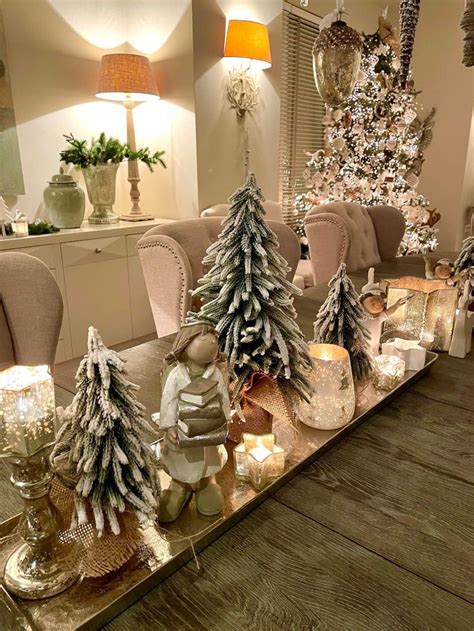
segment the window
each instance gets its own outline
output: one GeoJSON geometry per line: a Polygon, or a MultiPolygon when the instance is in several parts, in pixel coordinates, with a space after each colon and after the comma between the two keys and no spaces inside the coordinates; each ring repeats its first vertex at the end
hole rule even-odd
{"type": "Polygon", "coordinates": [[[309,157],[304,152],[312,152],[324,147],[322,118],[325,113],[325,107],[314,83],[312,63],[312,49],[314,41],[318,34],[320,18],[285,2],[283,14],[283,40],[282,63],[280,143],[280,171],[279,175],[280,195],[285,222],[293,226],[299,217],[294,215],[293,199],[296,193],[305,191],[302,175],[309,157]]]}

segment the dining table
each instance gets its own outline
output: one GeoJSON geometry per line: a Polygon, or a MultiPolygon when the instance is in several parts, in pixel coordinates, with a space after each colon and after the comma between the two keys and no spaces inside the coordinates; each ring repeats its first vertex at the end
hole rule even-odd
{"type": "MultiPolygon", "coordinates": [[[[222,528],[218,536],[205,539],[196,558],[181,562],[162,582],[107,623],[104,628],[112,630],[168,629],[175,630],[280,629],[284,630],[343,629],[357,630],[474,629],[474,353],[461,360],[441,352],[430,370],[349,431],[340,433],[291,476],[233,519],[229,528],[222,528]]],[[[160,376],[164,357],[172,346],[174,334],[121,350],[130,380],[140,387],[138,395],[149,417],[160,408],[160,376]]],[[[327,284],[317,284],[294,298],[298,322],[307,341],[313,338],[313,321],[328,292],[327,284]]],[[[421,256],[408,256],[375,264],[376,279],[391,279],[406,276],[424,277],[424,262],[421,256]]],[[[80,358],[55,366],[56,405],[69,406],[76,390],[76,373],[80,358]]],[[[9,484],[6,468],[0,469],[0,515],[2,521],[21,511],[21,503],[9,484]]],[[[367,268],[349,274],[358,292],[367,281],[367,268]]],[[[432,255],[454,258],[454,252],[432,255]]]]}

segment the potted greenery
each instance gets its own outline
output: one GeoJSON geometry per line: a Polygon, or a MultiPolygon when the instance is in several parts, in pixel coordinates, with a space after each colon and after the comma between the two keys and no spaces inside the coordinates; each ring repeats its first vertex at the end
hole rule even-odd
{"type": "Polygon", "coordinates": [[[152,154],[148,147],[132,151],[128,144],[122,144],[117,138],[107,137],[103,131],[97,140],[92,139],[88,145],[86,140],[78,140],[72,134],[64,135],[69,147],[60,152],[60,159],[67,164],[72,164],[83,173],[89,199],[93,207],[93,212],[89,217],[89,222],[93,224],[104,224],[117,223],[120,219],[113,211],[112,207],[115,201],[115,186],[117,169],[123,160],[140,160],[153,172],[153,165],[160,164],[166,169],[166,165],[162,157],[165,151],[158,151],[152,154]]]}

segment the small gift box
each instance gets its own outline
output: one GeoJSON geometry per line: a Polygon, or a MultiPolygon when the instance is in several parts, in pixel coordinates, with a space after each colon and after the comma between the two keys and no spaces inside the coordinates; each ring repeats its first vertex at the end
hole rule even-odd
{"type": "Polygon", "coordinates": [[[448,351],[451,339],[457,302],[457,289],[446,285],[444,281],[429,280],[413,277],[405,277],[398,279],[388,280],[388,308],[401,298],[413,293],[413,297],[395,311],[385,322],[384,334],[393,330],[401,331],[409,334],[412,338],[420,340],[420,345],[429,350],[448,351]]]}

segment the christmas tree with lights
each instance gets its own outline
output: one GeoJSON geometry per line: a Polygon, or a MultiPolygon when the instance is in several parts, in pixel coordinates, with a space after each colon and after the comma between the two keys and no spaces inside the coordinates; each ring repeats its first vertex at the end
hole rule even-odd
{"type": "Polygon", "coordinates": [[[360,72],[353,93],[344,106],[337,108],[328,107],[323,121],[326,147],[311,155],[303,176],[308,191],[295,197],[295,212],[300,218],[300,225],[305,213],[314,205],[337,201],[351,201],[365,206],[390,205],[400,209],[405,216],[407,227],[400,249],[400,254],[425,253],[436,249],[437,244],[435,224],[441,216],[430,205],[428,200],[416,191],[426,148],[431,143],[434,110],[422,121],[417,114],[416,94],[412,80],[408,81],[407,89],[402,89],[399,75],[400,63],[395,51],[398,47],[395,37],[385,37],[392,26],[381,16],[377,33],[363,36],[363,46],[360,72]]]}

